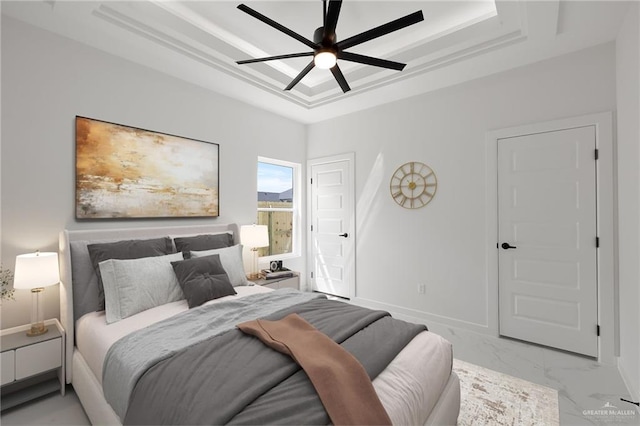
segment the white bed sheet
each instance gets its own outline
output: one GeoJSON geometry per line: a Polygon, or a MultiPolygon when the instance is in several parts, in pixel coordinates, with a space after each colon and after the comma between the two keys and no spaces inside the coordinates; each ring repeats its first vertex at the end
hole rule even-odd
{"type": "MultiPolygon", "coordinates": [[[[426,331],[416,336],[372,383],[393,424],[423,424],[437,402],[450,377],[452,365],[452,348],[450,343],[439,335],[426,331]]],[[[117,340],[132,332],[189,309],[186,301],[182,300],[151,309],[114,323],[107,325],[104,312],[92,312],[81,317],[76,324],[76,346],[101,388],[102,384],[102,366],[108,350],[117,340]]],[[[242,286],[235,288],[238,294],[214,300],[206,303],[219,303],[227,298],[240,297],[273,290],[259,286],[242,286]]]]}
{"type": "MultiPolygon", "coordinates": [[[[102,371],[104,360],[109,349],[117,340],[133,332],[180,313],[188,310],[187,300],[180,300],[147,310],[111,324],[106,324],[106,316],[104,311],[87,313],[76,321],[75,334],[77,348],[93,373],[102,386],[102,371]]],[[[248,295],[273,291],[267,287],[255,286],[242,286],[234,287],[238,295],[224,297],[207,302],[206,305],[218,303],[232,298],[243,297],[248,295]]]]}

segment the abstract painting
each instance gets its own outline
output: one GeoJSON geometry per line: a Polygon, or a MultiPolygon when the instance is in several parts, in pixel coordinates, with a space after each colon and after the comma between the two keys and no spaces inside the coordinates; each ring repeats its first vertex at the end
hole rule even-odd
{"type": "Polygon", "coordinates": [[[219,213],[219,144],[212,143],[76,116],[76,219],[139,218],[217,217],[219,213]]]}

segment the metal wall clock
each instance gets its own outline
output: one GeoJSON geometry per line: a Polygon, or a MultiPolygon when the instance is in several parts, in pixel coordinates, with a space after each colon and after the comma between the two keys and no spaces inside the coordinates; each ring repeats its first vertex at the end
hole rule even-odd
{"type": "Polygon", "coordinates": [[[390,186],[391,195],[395,202],[404,208],[413,209],[422,207],[429,203],[435,195],[437,187],[437,180],[435,174],[431,168],[425,164],[420,162],[408,162],[399,167],[391,177],[390,186]]]}

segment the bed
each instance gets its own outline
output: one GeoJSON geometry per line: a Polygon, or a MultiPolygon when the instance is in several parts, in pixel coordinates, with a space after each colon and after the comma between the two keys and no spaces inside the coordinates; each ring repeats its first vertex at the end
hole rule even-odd
{"type": "MultiPolygon", "coordinates": [[[[271,317],[282,312],[299,312],[312,318],[325,315],[333,309],[339,309],[335,322],[363,309],[344,302],[329,300],[318,294],[284,290],[273,291],[260,286],[233,284],[234,294],[218,297],[189,309],[189,305],[200,296],[174,297],[165,303],[129,309],[125,284],[113,297],[112,276],[104,273],[107,263],[119,273],[128,268],[136,268],[127,278],[138,276],[137,268],[149,267],[147,257],[115,257],[99,266],[105,281],[103,292],[96,283],[96,248],[126,242],[166,238],[175,252],[178,241],[183,244],[178,253],[190,247],[193,256],[203,257],[198,262],[227,259],[224,267],[230,280],[234,279],[228,259],[197,247],[203,237],[228,235],[229,246],[238,247],[239,229],[236,224],[61,231],[59,241],[61,276],[61,322],[66,331],[66,382],[72,385],[92,424],[158,423],[200,422],[199,417],[171,417],[181,409],[165,402],[150,410],[146,405],[157,398],[149,395],[155,388],[170,389],[183,378],[174,378],[167,373],[176,365],[199,386],[215,383],[217,389],[210,395],[220,395],[219,406],[245,404],[235,396],[227,403],[225,399],[230,393],[255,400],[240,412],[227,417],[204,417],[209,423],[298,423],[300,419],[290,416],[291,404],[310,405],[304,400],[295,402],[300,384],[282,384],[267,392],[255,388],[251,392],[265,392],[259,397],[243,391],[258,382],[255,377],[246,378],[252,369],[273,371],[298,368],[277,364],[283,362],[266,353],[259,353],[260,363],[267,363],[258,368],[258,362],[244,362],[241,357],[223,361],[230,378],[205,378],[195,367],[208,362],[201,355],[188,355],[195,358],[178,358],[193,348],[207,347],[213,357],[232,345],[231,339],[234,318],[271,317]],[[192,321],[204,311],[222,318],[227,325],[197,329],[192,321]],[[139,366],[133,367],[115,356],[120,351],[130,358],[136,346],[147,349],[137,353],[139,366]],[[151,411],[162,417],[135,417],[135,411],[144,413],[151,411]],[[158,385],[151,376],[154,370],[164,383],[158,385]],[[108,309],[99,310],[102,292],[108,309]],[[225,391],[225,386],[242,387],[239,391],[225,391]],[[148,359],[146,353],[168,354],[148,359]],[[264,405],[270,409],[261,418],[264,405]],[[173,337],[157,339],[158,334],[173,337]],[[173,349],[182,340],[182,347],[173,349]],[[196,242],[191,247],[185,241],[196,242]],[[211,339],[203,338],[209,332],[211,339]],[[238,371],[235,378],[230,372],[238,371]]],[[[398,351],[387,353],[389,359],[372,380],[375,391],[393,424],[456,425],[460,404],[460,388],[458,378],[452,370],[452,349],[448,341],[424,329],[407,336],[398,351]]],[[[164,398],[182,398],[181,391],[175,391],[164,398]]],[[[377,324],[397,320],[384,317],[384,321],[375,320],[377,324]]],[[[159,268],[151,266],[150,277],[159,268]]],[[[197,388],[192,395],[203,394],[197,388]]],[[[194,415],[190,407],[185,415],[194,415]]],[[[370,349],[354,349],[376,353],[370,349]]]]}

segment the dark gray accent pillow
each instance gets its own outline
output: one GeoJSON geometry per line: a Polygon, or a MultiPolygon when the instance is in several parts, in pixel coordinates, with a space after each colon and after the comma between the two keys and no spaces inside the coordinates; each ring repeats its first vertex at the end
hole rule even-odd
{"type": "Polygon", "coordinates": [[[188,237],[180,237],[174,238],[175,245],[177,250],[182,252],[207,250],[230,247],[234,245],[233,235],[229,233],[225,232],[218,234],[207,234],[188,237]]]}
{"type": "Polygon", "coordinates": [[[92,265],[96,273],[98,280],[98,294],[99,310],[105,310],[105,297],[103,284],[99,266],[100,262],[111,259],[134,259],[165,255],[175,253],[171,238],[167,237],[143,240],[126,240],[108,243],[91,244],[87,245],[92,265]]]}
{"type": "Polygon", "coordinates": [[[189,308],[197,307],[210,300],[216,299],[225,296],[237,294],[230,282],[228,277],[217,254],[203,257],[171,262],[173,269],[187,301],[189,308]]]}

